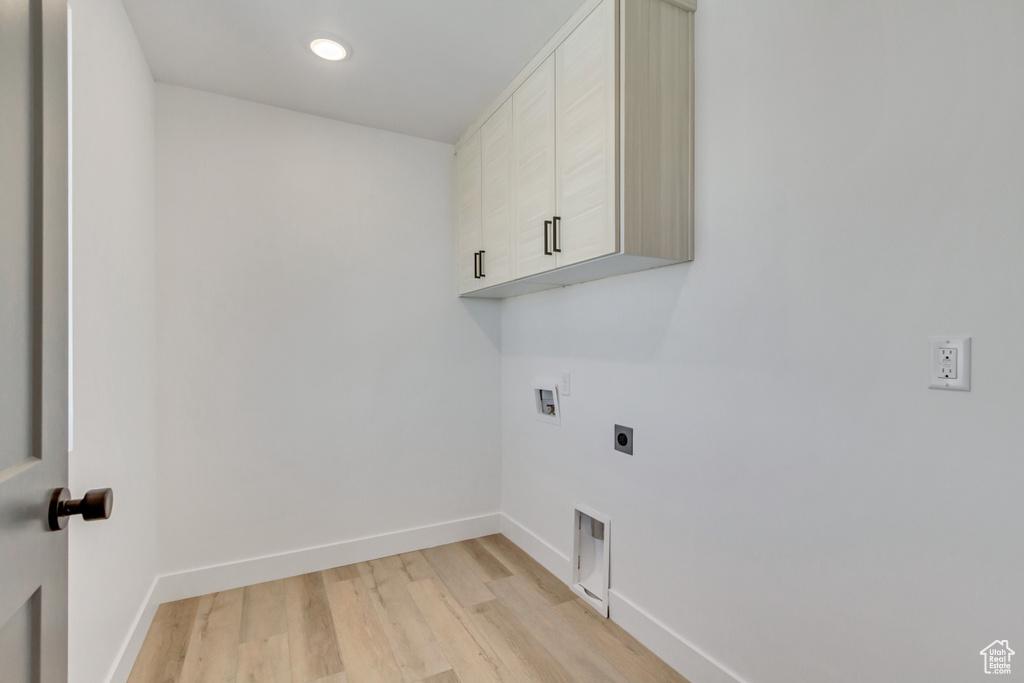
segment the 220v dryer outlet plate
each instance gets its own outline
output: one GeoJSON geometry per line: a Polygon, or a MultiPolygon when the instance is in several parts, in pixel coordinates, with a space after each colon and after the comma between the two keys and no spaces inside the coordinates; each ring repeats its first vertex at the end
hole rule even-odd
{"type": "Polygon", "coordinates": [[[614,443],[615,450],[625,453],[629,455],[633,455],[633,428],[627,427],[616,424],[614,427],[615,434],[614,435],[615,440],[614,443]]]}

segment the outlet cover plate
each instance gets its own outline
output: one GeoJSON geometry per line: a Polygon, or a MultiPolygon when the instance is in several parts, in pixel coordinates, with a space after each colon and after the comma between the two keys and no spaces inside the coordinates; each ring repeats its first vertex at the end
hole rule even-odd
{"type": "Polygon", "coordinates": [[[614,427],[614,446],[616,450],[632,456],[633,454],[633,428],[623,426],[616,424],[614,427]]]}
{"type": "Polygon", "coordinates": [[[971,391],[971,337],[936,336],[930,338],[930,388],[944,390],[971,391]]]}

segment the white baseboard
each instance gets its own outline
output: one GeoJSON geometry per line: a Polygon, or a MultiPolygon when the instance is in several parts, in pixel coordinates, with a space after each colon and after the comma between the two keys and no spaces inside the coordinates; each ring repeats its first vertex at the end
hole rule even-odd
{"type": "MultiPolygon", "coordinates": [[[[610,618],[681,674],[693,683],[745,683],[742,679],[673,631],[651,614],[631,601],[612,587],[609,591],[610,618]]],[[[571,560],[528,529],[506,515],[501,514],[500,527],[502,533],[569,586],[571,580],[571,560]]]]}
{"type": "Polygon", "coordinates": [[[159,603],[152,600],[160,577],[155,577],[147,593],[116,659],[106,679],[110,683],[115,681],[122,682],[127,681],[134,663],[140,651],[146,635],[153,620],[159,603]]]}
{"type": "Polygon", "coordinates": [[[321,546],[163,575],[156,578],[122,649],[120,657],[108,679],[108,683],[126,683],[159,604],[307,573],[494,534],[500,531],[501,514],[486,515],[321,546]]]}
{"type": "Polygon", "coordinates": [[[161,576],[154,597],[160,603],[182,599],[307,573],[455,542],[499,532],[499,515],[495,513],[488,515],[351,540],[338,543],[195,569],[161,576]]]}
{"type": "Polygon", "coordinates": [[[570,558],[559,551],[515,520],[502,513],[500,521],[500,532],[536,560],[549,571],[569,586],[572,576],[570,558]]]}
{"type": "Polygon", "coordinates": [[[746,683],[740,677],[676,633],[652,615],[615,590],[609,589],[609,605],[611,617],[619,625],[693,683],[746,683]]]}

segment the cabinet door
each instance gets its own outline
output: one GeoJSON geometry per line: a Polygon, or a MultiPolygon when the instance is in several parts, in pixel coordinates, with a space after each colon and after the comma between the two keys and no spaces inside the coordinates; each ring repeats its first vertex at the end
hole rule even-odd
{"type": "Polygon", "coordinates": [[[555,97],[554,55],[551,55],[513,94],[513,164],[516,199],[515,223],[516,277],[523,277],[554,268],[556,264],[554,254],[549,245],[545,255],[545,241],[551,230],[545,230],[545,222],[553,219],[555,208],[555,97]]]}
{"type": "Polygon", "coordinates": [[[486,287],[513,279],[512,244],[512,220],[513,198],[512,150],[513,138],[512,101],[510,97],[488,120],[481,129],[482,201],[482,234],[481,283],[486,287]]]}
{"type": "Polygon", "coordinates": [[[570,35],[555,51],[556,68],[557,214],[559,218],[557,231],[558,265],[563,266],[616,252],[618,248],[615,191],[616,138],[615,117],[616,62],[615,55],[615,0],[604,0],[570,35]]]}
{"type": "Polygon", "coordinates": [[[476,265],[477,253],[481,248],[481,232],[482,212],[480,135],[479,130],[456,151],[457,180],[456,199],[457,224],[456,267],[458,278],[458,290],[460,294],[482,288],[482,281],[476,278],[477,272],[476,265]]]}

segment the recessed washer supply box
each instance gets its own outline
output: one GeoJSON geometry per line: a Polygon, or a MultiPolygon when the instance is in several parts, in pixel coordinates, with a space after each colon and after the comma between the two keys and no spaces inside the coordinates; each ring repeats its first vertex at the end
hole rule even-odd
{"type": "Polygon", "coordinates": [[[534,382],[533,394],[537,420],[551,424],[560,425],[561,421],[561,411],[560,407],[558,383],[553,380],[549,382],[534,382]]]}
{"type": "Polygon", "coordinates": [[[583,504],[576,503],[574,513],[574,542],[573,569],[571,589],[606,618],[609,614],[608,598],[610,561],[610,521],[609,517],[583,504]]]}

